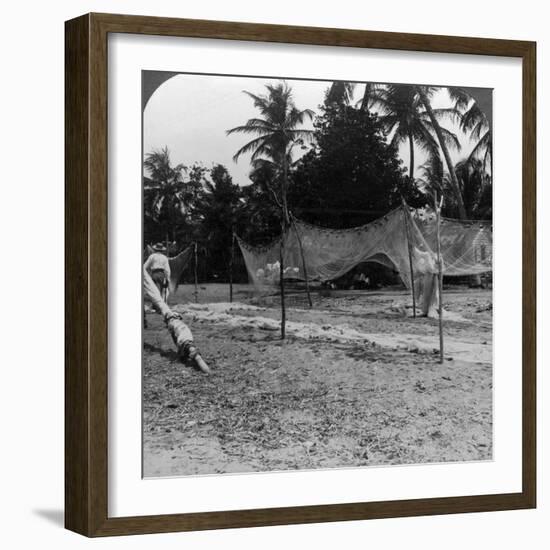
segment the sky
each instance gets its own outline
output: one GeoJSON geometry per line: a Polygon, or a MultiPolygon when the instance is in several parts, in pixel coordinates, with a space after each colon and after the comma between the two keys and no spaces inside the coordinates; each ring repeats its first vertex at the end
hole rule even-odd
{"type": "MultiPolygon", "coordinates": [[[[242,155],[236,164],[232,158],[236,151],[254,136],[236,133],[227,137],[226,130],[241,125],[258,114],[250,97],[243,93],[243,89],[256,94],[264,94],[266,83],[277,83],[276,79],[211,75],[179,74],[165,81],[151,96],[145,108],[143,117],[143,150],[145,155],[153,149],[168,147],[173,165],[180,163],[189,166],[198,161],[208,168],[218,163],[225,165],[236,184],[249,185],[250,155],[242,155]]],[[[295,104],[300,109],[310,108],[317,114],[324,99],[324,95],[331,82],[286,79],[292,88],[295,104]]],[[[457,134],[462,146],[461,152],[450,152],[454,162],[466,157],[475,144],[456,126],[447,121],[441,124],[457,134]]],[[[433,96],[432,104],[435,108],[448,107],[451,103],[446,90],[442,89],[433,96]]],[[[415,177],[420,177],[419,167],[427,158],[419,149],[415,149],[415,177]]],[[[399,155],[408,171],[409,164],[409,147],[405,142],[399,149],[399,155]]],[[[364,84],[356,84],[353,101],[359,100],[363,96],[364,84]]],[[[309,121],[304,128],[314,128],[309,121]]]]}

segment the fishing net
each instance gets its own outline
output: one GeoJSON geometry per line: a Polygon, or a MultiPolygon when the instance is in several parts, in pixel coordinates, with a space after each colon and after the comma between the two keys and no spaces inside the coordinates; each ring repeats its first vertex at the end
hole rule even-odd
{"type": "MultiPolygon", "coordinates": [[[[181,275],[190,262],[193,255],[193,249],[194,245],[190,245],[175,256],[168,258],[171,273],[170,277],[169,286],[170,293],[174,293],[176,291],[181,275]]],[[[154,253],[154,249],[150,245],[146,245],[145,249],[144,256],[147,257],[154,253]]]]}
{"type": "Polygon", "coordinates": [[[238,242],[245,260],[250,282],[260,290],[272,287],[279,283],[281,243],[283,247],[284,279],[305,280],[307,271],[307,278],[312,281],[328,281],[340,277],[360,263],[369,261],[379,263],[398,272],[407,287],[411,284],[409,261],[409,242],[411,246],[411,254],[416,258],[415,273],[434,272],[435,264],[431,258],[431,251],[418,227],[404,209],[398,208],[385,216],[368,224],[354,228],[337,230],[319,227],[294,219],[284,236],[263,247],[252,247],[238,237],[238,242]]]}
{"type": "Polygon", "coordinates": [[[176,291],[181,275],[184,270],[190,263],[193,256],[194,245],[190,245],[179,253],[177,256],[168,258],[171,272],[169,287],[171,294],[176,291]]]}
{"type": "MultiPolygon", "coordinates": [[[[414,211],[403,205],[369,224],[349,229],[331,229],[315,226],[294,218],[284,234],[265,246],[251,246],[237,236],[238,243],[244,258],[250,281],[258,292],[272,291],[279,284],[281,253],[283,261],[285,279],[305,280],[325,282],[338,278],[363,262],[377,262],[397,272],[407,288],[414,284],[424,313],[431,311],[437,306],[434,278],[438,271],[436,254],[437,246],[437,227],[435,213],[429,210],[414,211]]],[[[492,270],[492,228],[489,223],[477,222],[461,222],[443,218],[441,226],[441,254],[444,275],[472,275],[492,270]]]]}
{"type": "MultiPolygon", "coordinates": [[[[460,221],[442,217],[440,227],[440,238],[443,261],[443,271],[445,276],[453,276],[476,275],[492,271],[492,223],[488,221],[460,221]]],[[[437,247],[437,236],[436,213],[430,209],[419,209],[412,211],[411,216],[418,227],[431,250],[436,251],[437,247]]]]}

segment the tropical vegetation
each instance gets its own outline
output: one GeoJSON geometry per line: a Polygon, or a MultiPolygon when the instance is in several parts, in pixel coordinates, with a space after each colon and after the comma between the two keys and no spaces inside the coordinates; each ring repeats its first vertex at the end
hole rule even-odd
{"type": "MultiPolygon", "coordinates": [[[[147,152],[144,159],[143,198],[145,243],[173,240],[181,248],[193,241],[200,242],[206,261],[202,276],[209,280],[226,280],[234,232],[253,244],[268,243],[291,224],[292,215],[313,223],[338,228],[362,224],[379,217],[405,200],[414,207],[433,205],[434,193],[443,197],[443,215],[462,219],[490,219],[492,215],[492,138],[490,118],[467,89],[372,83],[365,85],[338,81],[328,85],[323,103],[318,106],[296,105],[291,84],[282,81],[267,84],[261,93],[244,92],[250,99],[256,114],[233,128],[224,129],[228,135],[243,135],[245,142],[234,152],[234,161],[250,163],[249,182],[233,181],[229,167],[218,164],[206,167],[198,162],[187,166],[172,161],[168,147],[147,152]],[[407,166],[403,162],[400,151],[408,151],[407,166]],[[448,98],[442,108],[442,97],[448,98]]],[[[235,276],[242,281],[247,276],[243,265],[235,276]]]]}

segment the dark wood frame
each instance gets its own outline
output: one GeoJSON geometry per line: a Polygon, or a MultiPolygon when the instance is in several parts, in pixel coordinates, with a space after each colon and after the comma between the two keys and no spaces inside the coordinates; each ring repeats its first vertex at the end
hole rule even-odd
{"type": "Polygon", "coordinates": [[[65,175],[66,294],[65,419],[65,525],[69,529],[88,536],[99,536],[305,523],[532,508],[536,506],[536,175],[536,45],[532,42],[257,24],[102,14],[89,14],[66,22],[65,175]],[[122,33],[355,47],[514,57],[522,59],[523,67],[523,337],[522,396],[523,400],[522,491],[518,493],[262,509],[132,517],[108,517],[107,424],[107,266],[107,33],[122,33]]]}

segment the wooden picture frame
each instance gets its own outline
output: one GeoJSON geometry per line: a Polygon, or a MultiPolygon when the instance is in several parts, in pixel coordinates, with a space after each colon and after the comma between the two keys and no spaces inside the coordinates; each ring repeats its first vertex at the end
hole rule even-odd
{"type": "Polygon", "coordinates": [[[66,46],[65,161],[66,214],[65,225],[66,246],[65,469],[65,527],[87,536],[102,536],[383,518],[533,508],[536,504],[536,198],[536,46],[534,42],[318,28],[103,14],[88,14],[66,22],[65,33],[66,46]],[[108,486],[107,335],[108,317],[107,202],[107,38],[109,33],[118,33],[335,46],[514,57],[522,60],[523,86],[523,268],[522,463],[522,491],[516,493],[310,506],[131,517],[108,517],[108,486]]]}

